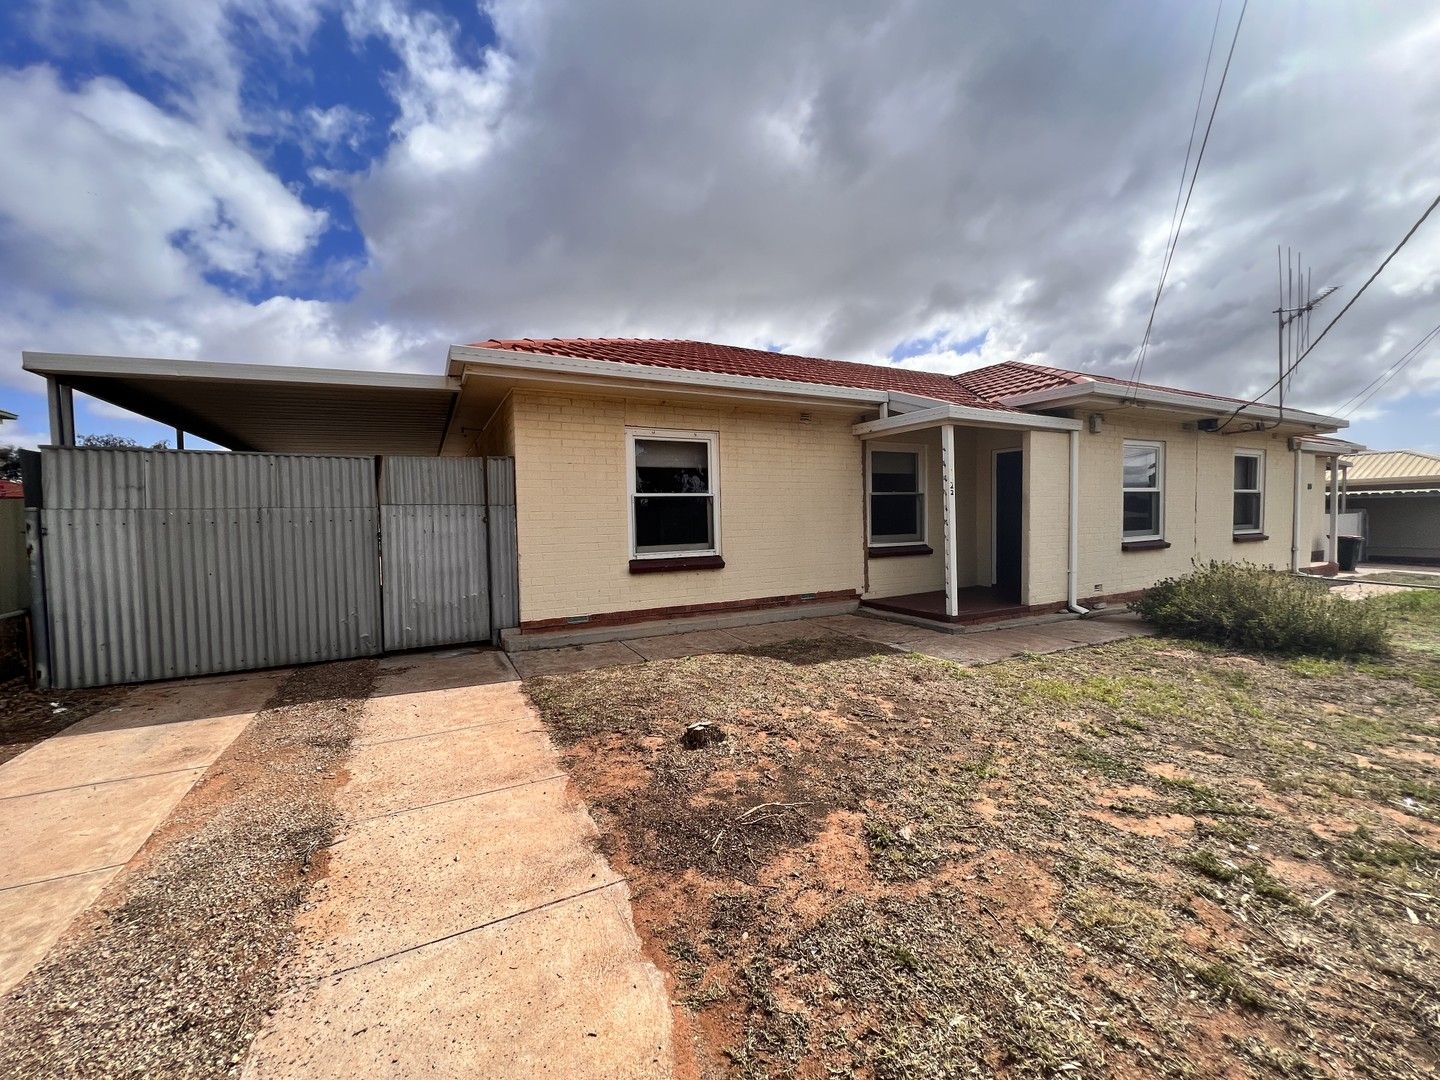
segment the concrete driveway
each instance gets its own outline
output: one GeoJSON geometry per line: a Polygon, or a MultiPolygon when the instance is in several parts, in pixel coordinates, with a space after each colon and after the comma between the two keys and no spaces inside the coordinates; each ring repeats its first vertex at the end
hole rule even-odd
{"type": "Polygon", "coordinates": [[[275,1013],[252,1044],[245,1077],[459,1076],[662,1077],[672,1074],[669,1000],[662,975],[644,956],[631,919],[628,889],[595,848],[596,830],[584,805],[569,795],[557,755],[503,653],[467,650],[388,659],[347,765],[351,777],[339,796],[348,824],[329,853],[328,871],[298,921],[299,948],[275,1013]]]}
{"type": "Polygon", "coordinates": [[[267,672],[152,685],[132,690],[120,705],[73,725],[0,766],[0,993],[10,989],[39,962],[76,915],[85,910],[166,818],[204,772],[263,707],[283,673],[267,672]]]}

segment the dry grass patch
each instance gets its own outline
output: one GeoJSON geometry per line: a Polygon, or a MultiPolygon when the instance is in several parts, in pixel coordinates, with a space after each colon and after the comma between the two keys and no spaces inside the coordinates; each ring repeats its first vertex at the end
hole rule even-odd
{"type": "Polygon", "coordinates": [[[1428,752],[1440,747],[1440,697],[1427,688],[1423,647],[1372,670],[1348,663],[1316,668],[1156,638],[970,669],[841,637],[534,680],[527,684],[601,825],[606,854],[632,878],[638,923],[655,959],[668,970],[700,1075],[929,1077],[1098,1075],[1425,1076],[1434,1073],[1440,1020],[1440,822],[1428,752]],[[678,736],[696,720],[715,720],[729,735],[719,746],[688,752],[678,736]]]}

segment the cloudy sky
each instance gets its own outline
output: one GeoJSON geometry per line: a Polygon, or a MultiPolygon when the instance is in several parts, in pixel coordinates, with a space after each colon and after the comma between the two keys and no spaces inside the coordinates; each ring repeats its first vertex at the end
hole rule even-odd
{"type": "MultiPolygon", "coordinates": [[[[1146,328],[1216,11],[1206,2],[984,3],[811,0],[687,4],[664,0],[495,0],[482,4],[356,0],[18,0],[0,13],[0,406],[23,417],[2,434],[26,443],[44,436],[43,386],[19,370],[21,349],[441,371],[447,343],[497,336],[675,336],[951,371],[1015,357],[1124,375],[1146,328]]],[[[1440,10],[1430,4],[1252,0],[1157,319],[1145,379],[1227,393],[1257,393],[1273,378],[1277,243],[1302,250],[1317,283],[1341,288],[1320,312],[1337,310],[1440,191],[1440,10]]],[[[1440,211],[1302,367],[1293,401],[1333,410],[1440,323],[1440,211]]],[[[1372,445],[1440,449],[1440,344],[1355,413],[1353,434],[1372,445]]],[[[145,435],[152,430],[94,402],[82,402],[79,429],[145,435]]],[[[1211,94],[1240,2],[1225,0],[1211,94]]]]}

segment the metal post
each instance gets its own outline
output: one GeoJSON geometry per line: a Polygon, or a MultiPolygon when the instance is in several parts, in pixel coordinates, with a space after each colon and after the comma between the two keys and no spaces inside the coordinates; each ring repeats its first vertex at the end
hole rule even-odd
{"type": "Polygon", "coordinates": [[[1291,573],[1298,573],[1301,565],[1300,552],[1300,538],[1302,526],[1302,476],[1304,453],[1300,446],[1298,439],[1292,439],[1290,443],[1294,457],[1294,471],[1292,505],[1291,573]]]}
{"type": "Polygon", "coordinates": [[[175,429],[176,441],[176,450],[185,450],[185,431],[178,427],[175,429]]]}
{"type": "Polygon", "coordinates": [[[944,564],[944,581],[947,617],[953,618],[958,615],[958,585],[956,561],[957,537],[957,517],[955,471],[955,433],[953,424],[944,424],[941,428],[942,493],[944,564]]]}
{"type": "Polygon", "coordinates": [[[47,394],[49,407],[50,437],[52,446],[73,447],[75,443],[74,410],[72,390],[69,386],[52,377],[47,377],[47,394]]]}
{"type": "Polygon", "coordinates": [[[1331,563],[1338,563],[1338,529],[1340,460],[1337,454],[1331,458],[1329,501],[1329,536],[1327,561],[1331,563]]]}

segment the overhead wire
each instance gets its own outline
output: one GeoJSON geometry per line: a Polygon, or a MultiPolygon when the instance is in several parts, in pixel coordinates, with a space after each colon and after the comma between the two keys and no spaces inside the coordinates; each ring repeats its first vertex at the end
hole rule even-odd
{"type": "Polygon", "coordinates": [[[1199,116],[1203,103],[1224,1],[1219,0],[1194,114],[1186,156],[1177,190],[1176,206],[1180,208],[1178,214],[1172,208],[1172,226],[1167,238],[1166,252],[1146,328],[1128,381],[1137,389],[1152,335],[1155,317],[1173,259],[1204,154],[1211,132],[1249,0],[1243,3],[1202,141],[1195,159],[1194,170],[1190,171],[1190,158],[1199,116]],[[1184,186],[1187,171],[1190,177],[1189,189],[1184,186]],[[1184,203],[1180,203],[1181,191],[1185,191],[1184,203]]]}
{"type": "Polygon", "coordinates": [[[1409,241],[1440,203],[1440,195],[1437,195],[1418,219],[1350,299],[1294,361],[1283,370],[1278,378],[1259,394],[1234,409],[1215,430],[1222,431],[1245,409],[1260,402],[1264,397],[1283,383],[1324,339],[1333,328],[1359,299],[1409,241]]]}
{"type": "Polygon", "coordinates": [[[1356,412],[1397,376],[1431,343],[1440,335],[1440,324],[1437,324],[1398,359],[1333,411],[1336,416],[1347,418],[1356,412]]]}

